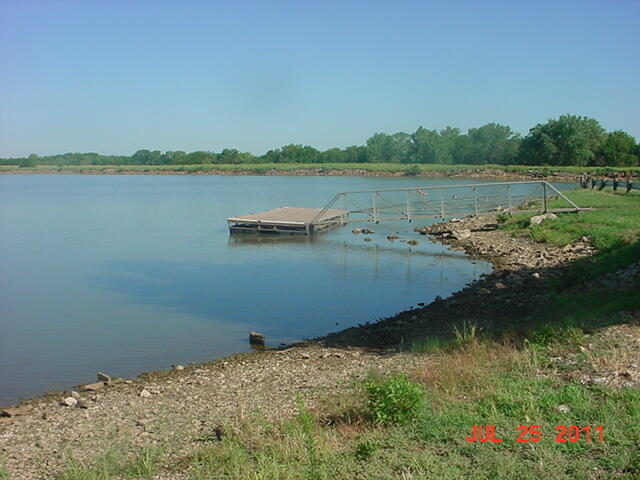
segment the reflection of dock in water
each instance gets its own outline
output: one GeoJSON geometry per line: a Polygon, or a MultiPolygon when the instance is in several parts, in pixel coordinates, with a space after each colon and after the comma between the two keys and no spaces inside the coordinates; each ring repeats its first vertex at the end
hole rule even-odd
{"type": "MultiPolygon", "coordinates": [[[[412,272],[416,269],[439,269],[440,285],[444,283],[446,270],[450,270],[460,272],[465,268],[456,262],[464,259],[469,260],[473,267],[473,278],[477,278],[479,270],[486,271],[478,265],[476,259],[463,254],[447,250],[444,245],[440,251],[426,250],[413,248],[400,240],[395,240],[387,245],[354,243],[347,241],[333,241],[325,237],[301,235],[282,236],[248,235],[231,235],[228,241],[228,246],[236,248],[275,245],[290,245],[321,244],[330,251],[336,253],[326,260],[333,260],[339,267],[343,278],[347,278],[350,263],[359,267],[371,265],[373,278],[379,279],[385,272],[385,259],[391,259],[395,264],[404,263],[405,267],[405,276],[408,281],[412,279],[412,272]],[[350,262],[350,258],[356,256],[357,260],[350,262]],[[371,260],[362,261],[367,258],[371,260]]],[[[318,249],[318,253],[326,257],[327,252],[326,248],[318,249]]]]}
{"type": "MultiPolygon", "coordinates": [[[[477,278],[479,274],[478,259],[444,250],[439,252],[414,250],[409,248],[403,250],[386,246],[375,245],[369,246],[351,245],[347,242],[342,242],[340,250],[340,263],[343,279],[348,275],[349,251],[370,253],[373,277],[378,279],[384,271],[384,266],[381,267],[381,258],[392,256],[393,260],[397,265],[398,261],[405,263],[405,276],[408,281],[412,279],[412,271],[416,268],[422,269],[429,268],[436,268],[440,269],[439,278],[439,286],[444,284],[446,269],[458,272],[464,269],[456,264],[455,260],[468,260],[473,266],[473,279],[477,278]],[[422,260],[429,260],[426,264],[422,260]]],[[[361,260],[358,265],[362,265],[361,260]]]]}

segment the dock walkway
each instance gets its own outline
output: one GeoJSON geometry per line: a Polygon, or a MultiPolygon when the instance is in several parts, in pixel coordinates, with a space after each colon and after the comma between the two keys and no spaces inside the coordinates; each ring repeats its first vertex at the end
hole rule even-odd
{"type": "Polygon", "coordinates": [[[555,212],[580,211],[580,207],[549,183],[543,180],[518,182],[490,182],[479,184],[462,184],[340,192],[323,208],[282,207],[254,214],[228,218],[229,229],[233,233],[249,232],[260,233],[295,233],[309,235],[353,222],[372,222],[423,219],[440,219],[501,213],[555,212]],[[555,200],[553,204],[548,204],[549,200],[555,200]],[[333,209],[334,205],[341,209],[333,209]]]}

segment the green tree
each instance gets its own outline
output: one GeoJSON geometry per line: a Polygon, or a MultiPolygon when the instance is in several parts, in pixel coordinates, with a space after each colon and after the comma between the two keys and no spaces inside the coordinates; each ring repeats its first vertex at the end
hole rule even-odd
{"type": "Polygon", "coordinates": [[[604,142],[595,157],[594,164],[598,165],[617,166],[640,166],[640,160],[637,153],[637,146],[634,137],[623,131],[618,130],[608,134],[604,142]]]}
{"type": "Polygon", "coordinates": [[[241,152],[236,149],[224,149],[221,153],[217,155],[217,163],[224,164],[232,164],[251,163],[257,159],[250,153],[246,152],[241,152]]]}
{"type": "Polygon", "coordinates": [[[538,124],[531,129],[528,134],[522,141],[519,152],[520,161],[525,164],[536,165],[587,165],[593,162],[596,154],[600,149],[606,138],[606,132],[596,120],[588,117],[569,115],[562,115],[557,120],[551,119],[544,124],[538,124]]]}
{"type": "Polygon", "coordinates": [[[438,155],[440,148],[441,139],[437,132],[438,131],[425,129],[421,125],[411,136],[411,146],[409,151],[408,160],[411,163],[427,163],[431,164],[438,163],[438,155]]]}
{"type": "Polygon", "coordinates": [[[484,164],[488,163],[497,164],[510,164],[516,158],[520,140],[518,134],[512,131],[510,127],[494,123],[490,123],[481,127],[468,129],[467,140],[460,146],[465,148],[458,152],[461,158],[456,160],[466,164],[484,164]]]}
{"type": "Polygon", "coordinates": [[[344,151],[344,161],[348,163],[363,163],[368,162],[368,155],[367,148],[363,146],[357,146],[353,145],[345,148],[344,151]]]}
{"type": "Polygon", "coordinates": [[[392,135],[381,133],[377,133],[368,139],[366,143],[368,161],[372,163],[398,163],[406,161],[411,147],[411,136],[403,132],[399,132],[392,135]]]}

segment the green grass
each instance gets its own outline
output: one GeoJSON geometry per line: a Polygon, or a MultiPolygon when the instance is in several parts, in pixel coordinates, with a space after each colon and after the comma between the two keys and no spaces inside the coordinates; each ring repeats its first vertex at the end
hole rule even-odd
{"type": "MultiPolygon", "coordinates": [[[[560,284],[556,285],[556,289],[576,283],[583,283],[606,273],[615,271],[625,266],[640,260],[640,193],[620,194],[589,190],[575,190],[566,194],[581,207],[591,207],[597,210],[559,214],[559,218],[545,222],[541,225],[529,225],[529,220],[532,215],[515,215],[508,217],[501,217],[504,221],[502,228],[511,230],[514,234],[528,236],[539,242],[564,246],[586,237],[598,251],[597,255],[574,263],[571,271],[564,278],[560,284]]],[[[552,202],[549,207],[560,205],[552,202]]]]}
{"type": "MultiPolygon", "coordinates": [[[[529,226],[529,218],[533,215],[513,215],[506,220],[503,227],[529,236],[535,240],[541,242],[564,246],[584,236],[590,237],[593,244],[600,252],[637,242],[640,238],[640,193],[620,194],[590,190],[576,190],[564,193],[580,207],[589,207],[597,209],[593,211],[584,211],[577,213],[561,214],[558,219],[545,222],[541,225],[529,226]]],[[[550,208],[566,206],[566,202],[558,200],[549,204],[550,208]]]]}
{"type": "Polygon", "coordinates": [[[134,449],[120,446],[89,462],[81,461],[69,456],[67,460],[67,467],[60,474],[56,476],[56,480],[94,480],[127,479],[152,479],[160,469],[160,464],[163,457],[163,451],[157,447],[145,447],[134,449]],[[121,453],[128,450],[133,450],[132,453],[126,454],[121,453]]]}
{"type": "Polygon", "coordinates": [[[365,396],[362,401],[363,415],[352,422],[335,422],[326,427],[322,410],[316,412],[316,425],[309,427],[309,412],[302,427],[297,420],[273,424],[268,428],[247,425],[221,443],[205,447],[188,461],[188,465],[196,465],[191,478],[197,480],[208,478],[341,479],[433,478],[444,479],[582,479],[635,478],[640,474],[640,458],[636,447],[640,438],[640,392],[636,389],[618,389],[588,386],[553,375],[549,359],[566,351],[571,342],[556,341],[551,344],[533,344],[528,348],[518,351],[507,345],[484,341],[470,344],[442,357],[442,361],[429,370],[414,372],[413,384],[420,383],[421,398],[427,405],[410,422],[380,426],[374,419],[366,422],[368,408],[365,396]],[[605,426],[605,442],[556,443],[556,425],[605,426]],[[498,436],[504,440],[501,444],[468,443],[465,438],[473,425],[496,425],[498,436]],[[517,443],[518,427],[524,425],[541,425],[542,437],[539,443],[517,443]],[[309,435],[313,435],[314,454],[312,463],[307,452],[309,435]],[[566,414],[558,410],[559,405],[567,405],[570,410],[566,414]]]}

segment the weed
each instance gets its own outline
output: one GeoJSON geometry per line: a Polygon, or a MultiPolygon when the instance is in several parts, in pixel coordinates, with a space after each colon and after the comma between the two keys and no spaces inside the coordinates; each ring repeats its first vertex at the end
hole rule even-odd
{"type": "Polygon", "coordinates": [[[396,374],[385,379],[375,378],[368,381],[365,386],[368,395],[367,408],[369,414],[374,422],[380,424],[404,424],[414,419],[420,412],[424,400],[423,391],[420,385],[409,380],[405,374],[396,374]]]}
{"type": "Polygon", "coordinates": [[[462,347],[470,345],[478,342],[479,338],[479,334],[480,330],[477,325],[471,322],[464,321],[460,329],[458,326],[454,326],[453,330],[454,338],[454,344],[458,347],[462,347]]]}
{"type": "Polygon", "coordinates": [[[544,346],[561,345],[570,347],[581,346],[584,342],[584,334],[581,329],[571,326],[553,325],[545,324],[530,332],[525,342],[529,345],[544,346]]]}
{"type": "Polygon", "coordinates": [[[440,337],[428,337],[421,340],[414,340],[411,349],[412,353],[433,354],[442,352],[448,349],[453,345],[453,341],[449,339],[445,339],[440,337]]]}
{"type": "Polygon", "coordinates": [[[322,473],[322,466],[318,454],[318,447],[316,443],[315,434],[316,426],[314,417],[308,409],[300,397],[298,397],[297,401],[299,413],[296,419],[302,430],[307,458],[307,480],[319,480],[323,477],[322,473]]]}
{"type": "Polygon", "coordinates": [[[55,479],[60,480],[108,480],[114,478],[151,479],[157,472],[163,455],[160,449],[153,447],[143,447],[134,452],[132,456],[122,456],[120,452],[125,451],[125,447],[121,446],[110,451],[92,462],[88,462],[77,459],[70,455],[67,457],[66,468],[55,479]]]}
{"type": "Polygon", "coordinates": [[[355,445],[354,455],[358,460],[365,461],[369,460],[377,450],[378,450],[379,446],[378,442],[373,441],[369,440],[365,440],[360,442],[355,445]]]}

